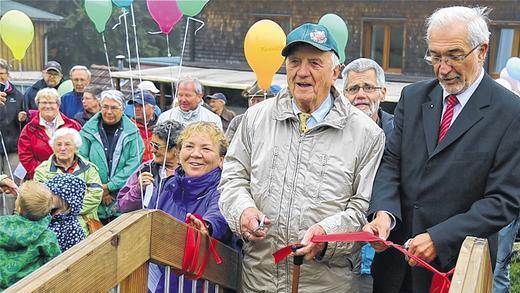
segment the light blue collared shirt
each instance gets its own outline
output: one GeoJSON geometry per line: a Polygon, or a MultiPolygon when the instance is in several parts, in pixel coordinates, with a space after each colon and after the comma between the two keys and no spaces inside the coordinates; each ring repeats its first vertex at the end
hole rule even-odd
{"type": "MultiPolygon", "coordinates": [[[[319,108],[314,111],[315,112],[311,113],[311,117],[307,120],[307,128],[309,129],[313,127],[319,123],[323,121],[332,108],[334,103],[333,102],[333,98],[331,94],[329,93],[327,97],[322,103],[319,108]]],[[[297,106],[293,97],[292,102],[292,106],[294,114],[299,118],[298,114],[302,112],[297,106]]]]}

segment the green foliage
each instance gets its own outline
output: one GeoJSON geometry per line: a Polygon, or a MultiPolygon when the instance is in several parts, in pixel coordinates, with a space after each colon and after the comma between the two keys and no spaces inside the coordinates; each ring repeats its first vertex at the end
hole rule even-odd
{"type": "Polygon", "coordinates": [[[518,244],[517,242],[513,250],[514,252],[512,259],[511,258],[510,274],[511,288],[511,292],[520,292],[520,252],[518,251],[520,248],[518,244]]]}
{"type": "MultiPolygon", "coordinates": [[[[65,72],[74,65],[79,64],[89,66],[93,64],[106,65],[105,53],[101,35],[96,30],[93,24],[85,13],[83,0],[16,0],[18,2],[62,16],[64,20],[60,23],[50,24],[48,32],[48,59],[60,61],[65,72]]],[[[156,24],[150,16],[146,6],[146,1],[133,1],[139,49],[139,56],[144,57],[167,56],[166,40],[164,34],[154,35],[147,34],[159,30],[156,24]]],[[[127,55],[124,19],[121,17],[121,25],[112,31],[113,26],[119,22],[118,18],[123,12],[114,5],[112,15],[107,24],[105,35],[109,57],[112,66],[116,66],[115,55],[127,55]]],[[[182,19],[170,34],[170,46],[173,55],[180,51],[178,41],[182,34],[181,29],[182,19]]],[[[131,12],[127,16],[129,35],[129,41],[132,59],[136,57],[134,37],[131,12]]]]}

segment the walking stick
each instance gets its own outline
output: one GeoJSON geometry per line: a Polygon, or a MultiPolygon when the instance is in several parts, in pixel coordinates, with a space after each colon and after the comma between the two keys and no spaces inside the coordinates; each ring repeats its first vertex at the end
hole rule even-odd
{"type": "MultiPolygon", "coordinates": [[[[292,284],[292,288],[291,292],[294,293],[298,293],[299,282],[300,272],[300,266],[302,265],[304,256],[302,255],[300,256],[294,256],[293,259],[293,263],[292,284]]],[[[292,245],[291,249],[294,253],[298,248],[304,247],[300,245],[292,245]]]]}

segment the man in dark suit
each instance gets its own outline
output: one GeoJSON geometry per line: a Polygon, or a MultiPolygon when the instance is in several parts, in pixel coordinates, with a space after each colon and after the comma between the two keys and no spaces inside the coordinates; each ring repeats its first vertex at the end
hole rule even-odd
{"type": "MultiPolygon", "coordinates": [[[[467,235],[488,238],[493,265],[496,253],[496,232],[513,220],[519,214],[520,174],[520,100],[513,94],[492,80],[484,71],[483,66],[489,43],[486,8],[449,7],[437,10],[427,21],[427,35],[428,49],[424,59],[432,65],[437,79],[413,84],[404,88],[394,114],[394,130],[388,139],[384,156],[375,180],[369,216],[373,218],[363,229],[396,243],[409,243],[409,251],[442,271],[446,271],[454,267],[462,243],[467,235]]],[[[372,270],[374,281],[374,292],[427,292],[433,275],[411,260],[406,262],[402,254],[392,249],[376,254],[372,270]]],[[[375,244],[376,251],[384,248],[379,244],[375,244]]]]}

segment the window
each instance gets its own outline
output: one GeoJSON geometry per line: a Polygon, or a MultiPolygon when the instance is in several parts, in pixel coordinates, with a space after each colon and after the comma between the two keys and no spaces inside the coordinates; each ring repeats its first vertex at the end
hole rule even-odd
{"type": "Polygon", "coordinates": [[[363,56],[374,60],[379,63],[386,72],[395,73],[401,73],[403,61],[404,45],[404,25],[400,22],[393,22],[389,23],[373,21],[364,22],[363,43],[363,56]]]}
{"type": "Polygon", "coordinates": [[[494,78],[499,76],[500,72],[505,66],[508,59],[514,56],[520,56],[520,23],[519,25],[503,26],[493,26],[491,29],[491,36],[489,54],[488,72],[490,72],[494,78]]]}

